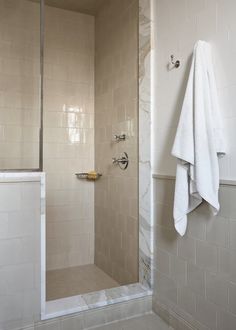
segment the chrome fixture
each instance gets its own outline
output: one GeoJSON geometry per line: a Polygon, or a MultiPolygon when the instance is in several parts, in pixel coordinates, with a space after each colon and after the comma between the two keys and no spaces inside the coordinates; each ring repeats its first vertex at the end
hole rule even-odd
{"type": "Polygon", "coordinates": [[[102,175],[101,173],[93,172],[82,172],[80,173],[75,173],[76,177],[79,179],[84,179],[90,181],[95,181],[99,179],[102,175]]]}
{"type": "Polygon", "coordinates": [[[119,135],[114,135],[115,142],[125,141],[126,139],[126,134],[123,134],[119,135]]]}
{"type": "Polygon", "coordinates": [[[174,55],[171,55],[171,64],[173,64],[175,68],[179,68],[180,66],[180,61],[178,60],[175,61],[174,55]]]}
{"type": "Polygon", "coordinates": [[[117,165],[121,168],[119,169],[126,170],[129,164],[129,160],[128,155],[125,151],[122,156],[121,154],[121,157],[119,158],[112,158],[112,161],[114,165],[117,165]]]}

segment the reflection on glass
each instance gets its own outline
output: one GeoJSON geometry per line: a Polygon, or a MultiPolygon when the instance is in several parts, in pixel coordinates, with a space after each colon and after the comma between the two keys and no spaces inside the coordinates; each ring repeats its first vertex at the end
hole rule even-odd
{"type": "Polygon", "coordinates": [[[0,0],[0,29],[1,33],[0,44],[0,170],[13,169],[39,169],[39,144],[40,122],[40,102],[39,104],[40,81],[40,8],[39,4],[24,0],[10,0],[12,1],[0,0]]]}

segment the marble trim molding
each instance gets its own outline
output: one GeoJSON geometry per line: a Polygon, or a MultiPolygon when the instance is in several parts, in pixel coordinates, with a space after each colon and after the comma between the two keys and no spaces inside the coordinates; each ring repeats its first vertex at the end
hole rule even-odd
{"type": "MultiPolygon", "coordinates": [[[[43,185],[45,185],[45,173],[41,172],[0,172],[0,183],[8,183],[27,182],[41,182],[41,185],[43,185]]],[[[41,187],[41,191],[42,190],[42,186],[41,187]]],[[[45,198],[45,193],[44,196],[45,198]]],[[[42,195],[42,191],[41,192],[42,195]]]]}
{"type": "Polygon", "coordinates": [[[90,293],[76,296],[59,299],[52,301],[46,302],[45,307],[45,313],[41,315],[41,320],[45,320],[77,313],[91,310],[104,307],[115,304],[129,301],[135,299],[143,298],[152,295],[152,291],[148,290],[140,284],[137,283],[129,285],[90,293]]]}
{"type": "Polygon", "coordinates": [[[152,28],[151,19],[151,0],[139,0],[139,276],[140,282],[147,288],[152,290],[153,282],[153,276],[152,272],[153,268],[153,230],[152,203],[152,181],[151,158],[151,76],[151,67],[152,51],[151,32],[152,28]]]}
{"type": "MultiPolygon", "coordinates": [[[[156,174],[156,173],[151,176],[155,179],[164,180],[175,180],[175,176],[174,175],[170,175],[156,174]]],[[[236,180],[222,179],[220,181],[220,185],[227,186],[236,186],[236,180]]]]}

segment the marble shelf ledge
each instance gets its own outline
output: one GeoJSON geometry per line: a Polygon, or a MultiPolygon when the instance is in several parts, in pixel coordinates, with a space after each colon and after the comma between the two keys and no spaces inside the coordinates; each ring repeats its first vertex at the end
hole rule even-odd
{"type": "MultiPolygon", "coordinates": [[[[154,173],[152,176],[154,179],[169,180],[175,180],[175,176],[171,175],[167,175],[159,174],[154,173]]],[[[227,186],[236,186],[236,180],[222,179],[220,181],[220,185],[227,186]]]]}
{"type": "Polygon", "coordinates": [[[5,172],[0,172],[0,183],[5,183],[26,182],[40,182],[45,177],[45,173],[43,172],[7,172],[3,171],[5,172]]]}
{"type": "Polygon", "coordinates": [[[128,285],[95,292],[82,295],[74,296],[46,302],[45,314],[41,314],[41,319],[45,320],[76,313],[84,311],[91,310],[97,308],[101,308],[109,305],[128,301],[152,295],[152,291],[147,289],[139,283],[128,285]]]}

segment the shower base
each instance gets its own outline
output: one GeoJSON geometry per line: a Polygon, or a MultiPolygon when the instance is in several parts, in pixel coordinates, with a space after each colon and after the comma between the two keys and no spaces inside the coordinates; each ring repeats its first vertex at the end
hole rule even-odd
{"type": "Polygon", "coordinates": [[[56,270],[46,271],[46,300],[49,301],[83,294],[121,286],[114,280],[99,268],[93,264],[89,265],[86,265],[56,270]]]}

